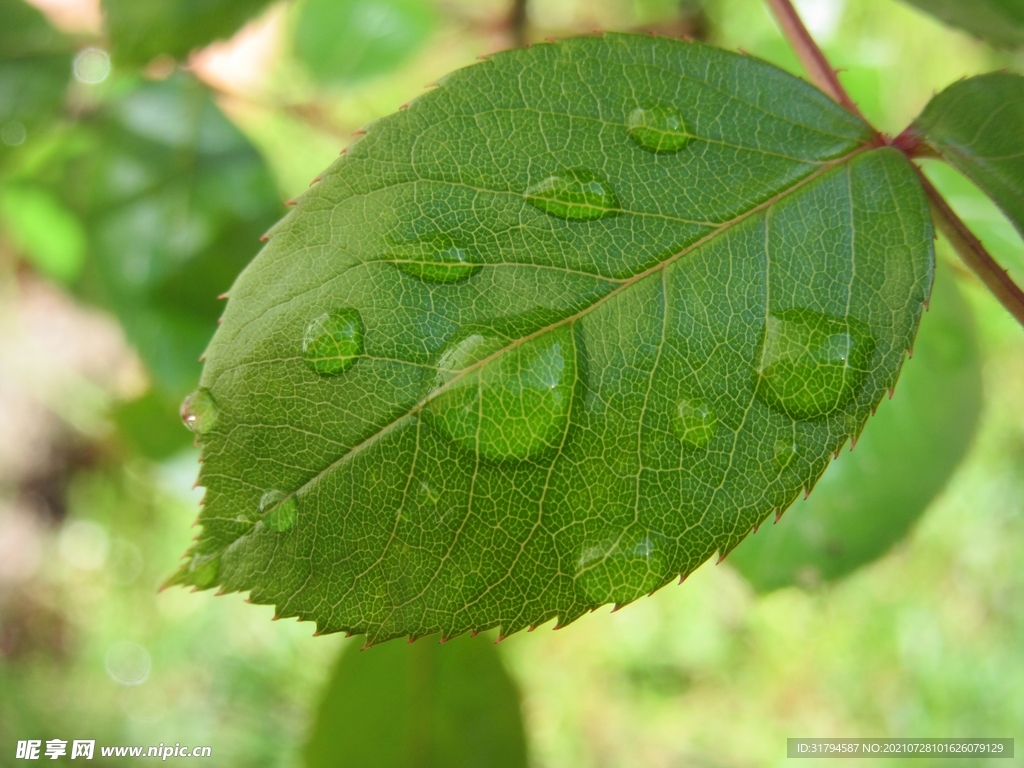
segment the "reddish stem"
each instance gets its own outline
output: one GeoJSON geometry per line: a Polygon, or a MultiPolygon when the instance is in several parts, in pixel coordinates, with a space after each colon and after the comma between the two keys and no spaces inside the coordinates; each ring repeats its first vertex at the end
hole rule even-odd
{"type": "Polygon", "coordinates": [[[932,209],[933,217],[937,227],[949,241],[963,261],[984,283],[1000,302],[1020,323],[1024,326],[1024,293],[986,250],[980,241],[959,218],[946,201],[926,177],[921,170],[917,169],[919,178],[927,196],[932,209]]]}
{"type": "Polygon", "coordinates": [[[841,84],[836,73],[806,28],[790,0],[766,0],[777,21],[812,82],[835,101],[859,117],[864,118],[841,84]]]}

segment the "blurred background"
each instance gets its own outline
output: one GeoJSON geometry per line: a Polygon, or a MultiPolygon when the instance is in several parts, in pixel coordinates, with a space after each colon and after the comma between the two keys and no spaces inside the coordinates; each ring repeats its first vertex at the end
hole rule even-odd
{"type": "MultiPolygon", "coordinates": [[[[258,239],[366,123],[394,111],[439,76],[506,47],[602,29],[693,37],[764,58],[798,74],[798,64],[759,0],[252,0],[202,3],[151,0],[0,0],[0,765],[13,765],[17,739],[88,738],[104,744],[210,744],[216,766],[328,766],[316,743],[344,762],[346,739],[330,743],[316,717],[354,718],[341,704],[388,685],[374,672],[334,668],[363,644],[361,638],[313,637],[311,625],[272,620],[273,608],[247,605],[243,596],[159,589],[189,544],[202,490],[193,488],[198,458],[177,406],[198,380],[200,356],[223,305],[216,299],[259,248],[258,239]]],[[[860,531],[878,546],[832,570],[813,561],[768,578],[745,550],[613,615],[607,607],[563,630],[514,635],[496,648],[505,672],[479,653],[465,663],[508,704],[506,738],[525,740],[508,764],[581,767],[770,766],[785,762],[786,737],[976,736],[1024,737],[1024,332],[939,242],[940,279],[956,297],[956,322],[934,323],[932,348],[957,345],[962,388],[925,400],[930,418],[953,419],[948,461],[890,531],[860,531]]],[[[900,133],[935,92],[962,77],[1002,68],[1024,70],[1024,54],[995,49],[897,0],[806,0],[796,3],[863,111],[883,132],[900,133]]],[[[933,162],[926,171],[1006,268],[1024,277],[1024,246],[1017,232],[969,181],[933,162]]],[[[800,531],[800,501],[776,528],[800,531]]]]}

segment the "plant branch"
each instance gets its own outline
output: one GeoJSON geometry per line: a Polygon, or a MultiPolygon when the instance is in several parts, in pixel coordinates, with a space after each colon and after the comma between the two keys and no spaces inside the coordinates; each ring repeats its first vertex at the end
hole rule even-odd
{"type": "Polygon", "coordinates": [[[783,33],[800,60],[802,65],[813,83],[839,104],[863,119],[862,115],[841,84],[836,73],[806,28],[790,0],[766,0],[783,33]]]}
{"type": "Polygon", "coordinates": [[[524,47],[528,44],[527,33],[527,0],[512,0],[512,5],[508,19],[508,25],[510,36],[515,47],[524,47]]]}
{"type": "Polygon", "coordinates": [[[936,226],[948,240],[968,267],[978,276],[999,301],[1020,323],[1024,326],[1024,293],[986,250],[978,238],[970,231],[920,169],[918,167],[917,172],[930,204],[936,226]]]}

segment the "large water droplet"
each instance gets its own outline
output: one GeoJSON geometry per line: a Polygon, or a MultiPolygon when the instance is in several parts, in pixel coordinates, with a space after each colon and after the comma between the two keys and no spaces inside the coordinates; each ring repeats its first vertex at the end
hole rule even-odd
{"type": "Polygon", "coordinates": [[[567,326],[561,326],[516,346],[501,337],[484,333],[469,333],[456,338],[441,354],[431,385],[436,394],[428,401],[423,413],[428,423],[458,445],[490,459],[524,459],[560,444],[568,424],[578,375],[577,351],[573,330],[567,326]],[[504,349],[503,354],[463,374],[467,369],[504,349]]]}
{"type": "Polygon", "coordinates": [[[649,151],[658,153],[667,152],[676,152],[682,149],[689,143],[691,136],[688,131],[685,121],[679,111],[672,107],[663,104],[636,108],[628,117],[628,135],[639,146],[649,151]]]}
{"type": "Polygon", "coordinates": [[[793,439],[777,439],[773,446],[773,460],[777,467],[783,469],[789,466],[799,453],[799,447],[793,439]]]}
{"type": "Polygon", "coordinates": [[[218,407],[209,389],[202,387],[187,395],[180,408],[180,415],[185,426],[193,432],[199,435],[204,435],[210,432],[216,425],[219,413],[218,407]]]}
{"type": "Polygon", "coordinates": [[[659,537],[655,534],[622,532],[618,535],[610,535],[584,545],[577,563],[576,583],[589,601],[596,605],[612,602],[621,604],[629,602],[655,589],[665,576],[665,561],[659,537]]]}
{"type": "Polygon", "coordinates": [[[259,509],[264,525],[272,531],[286,531],[294,525],[297,515],[297,503],[294,495],[287,495],[279,490],[270,490],[263,494],[259,503],[259,509]]]}
{"type": "Polygon", "coordinates": [[[587,169],[567,169],[556,173],[526,189],[524,196],[527,201],[544,212],[566,219],[579,220],[593,220],[617,214],[620,209],[619,201],[609,184],[603,177],[587,169]]]}
{"type": "Polygon", "coordinates": [[[401,271],[427,282],[451,284],[466,279],[477,273],[482,267],[482,263],[472,250],[458,245],[446,236],[437,235],[423,238],[394,246],[387,255],[401,271]]]}
{"type": "Polygon", "coordinates": [[[205,588],[211,586],[216,580],[219,574],[220,560],[220,556],[202,556],[197,554],[193,556],[189,564],[190,578],[190,583],[199,588],[205,588]]]}
{"type": "Polygon", "coordinates": [[[673,428],[679,438],[688,446],[694,448],[701,448],[707,445],[717,431],[718,420],[714,410],[703,400],[699,399],[681,400],[678,405],[673,420],[673,428]]]}
{"type": "Polygon", "coordinates": [[[811,419],[827,415],[849,402],[864,384],[875,343],[866,324],[853,318],[839,318],[800,307],[769,315],[765,328],[757,371],[757,394],[766,402],[796,419],[811,419]]]}
{"type": "Polygon", "coordinates": [[[303,358],[310,369],[321,375],[334,375],[342,373],[349,368],[363,352],[364,327],[359,312],[352,308],[343,308],[320,316],[308,324],[305,330],[302,343],[303,358]]]}

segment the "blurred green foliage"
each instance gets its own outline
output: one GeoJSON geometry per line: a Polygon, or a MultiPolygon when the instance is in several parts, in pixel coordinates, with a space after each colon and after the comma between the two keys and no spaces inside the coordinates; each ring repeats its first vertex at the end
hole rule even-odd
{"type": "Polygon", "coordinates": [[[9,148],[20,145],[58,111],[64,100],[66,88],[71,75],[71,44],[67,37],[57,32],[39,11],[20,0],[5,0],[0,5],[0,173],[9,148]]]}
{"type": "Polygon", "coordinates": [[[167,55],[178,59],[183,58],[191,51],[217,40],[228,38],[247,21],[269,5],[269,0],[131,0],[103,0],[102,6],[115,60],[118,64],[130,66],[144,65],[159,55],[167,55]]]}
{"type": "Polygon", "coordinates": [[[927,11],[946,22],[999,45],[1020,46],[1024,43],[1024,2],[1018,0],[925,0],[905,0],[927,11]]]}
{"type": "Polygon", "coordinates": [[[387,72],[408,58],[424,41],[434,23],[434,9],[424,0],[303,0],[296,23],[294,46],[296,56],[315,78],[326,83],[341,83],[387,72]]]}
{"type": "Polygon", "coordinates": [[[56,186],[84,223],[89,236],[89,258],[79,285],[84,295],[112,309],[149,368],[159,389],[178,401],[194,386],[199,370],[198,360],[222,311],[218,298],[258,249],[258,239],[283,212],[275,185],[261,157],[214,103],[207,89],[191,76],[179,73],[166,80],[132,84],[78,126],[85,137],[80,152],[65,165],[56,186]]]}

